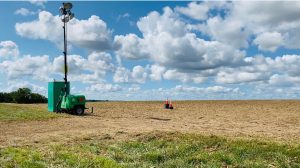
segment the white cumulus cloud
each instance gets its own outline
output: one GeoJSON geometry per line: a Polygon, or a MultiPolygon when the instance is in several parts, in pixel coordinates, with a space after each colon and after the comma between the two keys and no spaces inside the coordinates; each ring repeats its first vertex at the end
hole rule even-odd
{"type": "Polygon", "coordinates": [[[152,80],[156,80],[157,81],[161,80],[163,75],[166,70],[166,68],[162,66],[158,65],[154,64],[156,65],[152,65],[150,68],[151,72],[151,74],[149,75],[152,80]]]}
{"type": "Polygon", "coordinates": [[[147,75],[146,69],[139,65],[134,67],[133,67],[131,75],[133,80],[138,83],[145,83],[148,73],[147,75]]]}
{"type": "MultiPolygon", "coordinates": [[[[112,58],[110,54],[103,52],[93,52],[87,56],[87,59],[79,55],[68,55],[68,67],[69,79],[73,81],[80,81],[84,83],[92,83],[103,82],[104,78],[108,71],[113,71],[114,67],[112,63],[112,58]]],[[[59,56],[54,59],[52,67],[55,72],[60,74],[63,75],[64,71],[64,58],[63,56],[59,56]]]]}
{"type": "Polygon", "coordinates": [[[113,77],[113,81],[117,83],[145,83],[148,76],[147,69],[139,65],[133,67],[132,71],[124,67],[117,67],[117,68],[113,77]]]}
{"type": "Polygon", "coordinates": [[[205,20],[207,18],[208,12],[210,9],[210,7],[205,3],[204,2],[200,3],[194,2],[190,2],[187,7],[176,7],[175,10],[192,18],[199,20],[205,20]]]}
{"type": "Polygon", "coordinates": [[[224,72],[219,72],[216,78],[216,81],[219,83],[225,83],[229,84],[238,83],[251,82],[265,80],[269,77],[264,74],[265,73],[257,72],[241,72],[233,70],[234,71],[224,72]]]}
{"type": "Polygon", "coordinates": [[[35,13],[35,12],[28,10],[30,9],[25,8],[21,8],[15,11],[16,16],[17,15],[21,15],[23,16],[34,15],[35,13]]]}
{"type": "MultiPolygon", "coordinates": [[[[89,19],[85,20],[79,20],[75,18],[68,22],[68,40],[70,43],[84,48],[96,50],[103,51],[111,48],[111,31],[107,28],[106,23],[97,16],[93,15],[89,19]]],[[[38,19],[33,21],[20,23],[16,23],[15,28],[18,35],[32,39],[39,39],[48,40],[54,43],[59,46],[62,46],[62,40],[63,34],[62,27],[63,23],[58,15],[54,16],[50,12],[44,11],[40,11],[38,17],[38,19]]]]}
{"type": "Polygon", "coordinates": [[[253,43],[259,46],[257,47],[261,50],[268,51],[272,51],[272,52],[276,51],[276,50],[279,46],[283,45],[283,41],[284,41],[283,37],[280,33],[276,32],[265,32],[260,34],[254,39],[253,43]]]}
{"type": "Polygon", "coordinates": [[[3,57],[15,57],[19,56],[19,52],[18,45],[12,41],[0,41],[0,58],[3,57]]]}
{"type": "Polygon", "coordinates": [[[1,91],[6,92],[10,92],[18,90],[20,88],[28,88],[34,93],[38,93],[44,95],[46,95],[47,89],[45,87],[34,84],[27,81],[21,81],[23,82],[17,81],[13,82],[9,82],[9,87],[8,87],[4,90],[1,91]]]}
{"type": "Polygon", "coordinates": [[[163,75],[164,79],[169,80],[177,80],[185,83],[189,82],[193,82],[199,84],[199,83],[203,83],[206,79],[206,77],[203,77],[202,74],[193,73],[189,73],[179,72],[177,70],[171,69],[173,70],[167,70],[163,75]]]}
{"type": "Polygon", "coordinates": [[[25,77],[30,77],[37,80],[46,81],[49,79],[49,73],[50,67],[49,56],[46,55],[42,56],[37,56],[25,55],[25,56],[16,60],[10,60],[4,61],[0,63],[0,67],[1,71],[6,73],[6,74],[10,80],[14,80],[19,79],[25,77]]]}
{"type": "Polygon", "coordinates": [[[173,11],[173,10],[168,7],[164,9],[163,15],[156,12],[150,12],[147,16],[140,18],[137,24],[139,29],[142,33],[144,37],[140,38],[135,35],[129,34],[125,36],[119,36],[115,41],[119,47],[116,52],[119,56],[126,59],[127,58],[141,59],[147,57],[156,64],[168,68],[176,69],[180,71],[213,69],[222,66],[231,66],[241,64],[245,55],[245,53],[235,49],[229,45],[221,43],[217,41],[206,41],[200,38],[195,34],[188,31],[187,24],[180,20],[173,11]]]}
{"type": "Polygon", "coordinates": [[[175,11],[190,17],[197,20],[205,20],[208,18],[209,12],[210,10],[217,9],[222,9],[221,7],[225,8],[224,7],[227,3],[220,1],[215,2],[213,1],[205,1],[201,2],[191,2],[186,6],[188,7],[181,7],[179,6],[175,8],[175,11]]]}
{"type": "Polygon", "coordinates": [[[118,85],[108,84],[102,83],[99,83],[92,85],[86,89],[89,91],[94,92],[115,92],[120,91],[123,89],[118,85]]]}
{"type": "MultiPolygon", "coordinates": [[[[283,37],[283,42],[280,41],[280,36],[276,44],[281,43],[288,48],[299,49],[300,47],[299,43],[300,35],[299,31],[300,25],[300,17],[296,17],[300,15],[300,2],[282,1],[265,1],[261,2],[257,1],[235,1],[231,2],[228,2],[224,9],[226,11],[224,16],[221,17],[221,13],[208,18],[206,22],[191,26],[192,27],[196,28],[203,33],[209,35],[213,39],[230,44],[237,48],[247,48],[251,36],[256,36],[268,32],[275,32],[280,33],[283,37]]],[[[272,47],[267,47],[266,50],[273,50],[276,45],[272,44],[272,47]]],[[[263,46],[261,46],[264,50],[263,46]]]]}
{"type": "Polygon", "coordinates": [[[132,60],[147,58],[148,56],[148,55],[147,51],[142,50],[145,48],[142,43],[143,43],[142,39],[140,39],[137,35],[133,34],[129,34],[125,36],[122,35],[118,35],[114,37],[114,47],[116,50],[116,52],[115,52],[117,56],[132,60]]]}
{"type": "Polygon", "coordinates": [[[240,90],[237,88],[232,88],[221,86],[215,85],[217,86],[202,87],[204,88],[198,87],[187,86],[177,85],[175,88],[175,90],[179,91],[190,92],[195,92],[212,93],[224,93],[233,92],[237,92],[240,90]]]}
{"type": "Polygon", "coordinates": [[[29,0],[30,3],[35,5],[38,6],[45,8],[45,3],[47,3],[47,0],[29,0]]]}

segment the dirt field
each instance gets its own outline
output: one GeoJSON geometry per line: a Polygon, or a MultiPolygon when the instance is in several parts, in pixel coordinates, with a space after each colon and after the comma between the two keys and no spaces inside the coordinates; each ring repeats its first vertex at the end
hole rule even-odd
{"type": "MultiPolygon", "coordinates": [[[[76,116],[61,114],[67,117],[58,118],[44,121],[22,121],[0,122],[0,146],[11,146],[35,143],[52,143],[64,141],[69,143],[78,139],[88,139],[97,137],[121,139],[144,133],[156,131],[184,132],[211,135],[218,135],[228,137],[251,138],[259,138],[284,142],[300,142],[300,101],[179,101],[173,103],[175,110],[169,110],[163,109],[163,102],[109,102],[89,103],[89,106],[94,106],[94,113],[83,116],[76,116]]],[[[46,105],[42,105],[46,109],[46,105]]]]}

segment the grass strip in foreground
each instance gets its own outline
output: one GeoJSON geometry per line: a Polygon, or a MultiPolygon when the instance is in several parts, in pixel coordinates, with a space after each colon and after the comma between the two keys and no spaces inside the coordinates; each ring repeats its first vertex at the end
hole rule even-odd
{"type": "Polygon", "coordinates": [[[60,144],[53,146],[33,147],[9,147],[0,150],[0,165],[3,167],[100,167],[104,168],[119,167],[160,167],[164,168],[173,167],[227,167],[287,167],[300,167],[300,146],[258,141],[254,140],[231,140],[213,136],[205,136],[186,134],[175,133],[157,134],[158,133],[139,137],[133,140],[120,141],[110,140],[92,140],[84,141],[72,144],[60,144]]]}
{"type": "Polygon", "coordinates": [[[56,118],[60,116],[62,116],[55,113],[51,113],[47,111],[46,106],[45,104],[18,104],[0,103],[0,121],[19,121],[38,120],[43,120],[47,119],[56,118]]]}

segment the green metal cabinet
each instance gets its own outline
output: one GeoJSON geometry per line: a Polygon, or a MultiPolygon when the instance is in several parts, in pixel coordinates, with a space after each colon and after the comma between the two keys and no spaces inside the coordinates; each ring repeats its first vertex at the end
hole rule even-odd
{"type": "MultiPolygon", "coordinates": [[[[56,106],[59,101],[60,96],[63,96],[64,94],[64,92],[62,90],[64,89],[65,85],[63,81],[56,81],[54,82],[48,82],[48,111],[51,112],[55,112],[57,110],[56,107],[56,106]]],[[[68,81],[67,86],[67,92],[69,95],[70,91],[70,84],[68,81]]]]}

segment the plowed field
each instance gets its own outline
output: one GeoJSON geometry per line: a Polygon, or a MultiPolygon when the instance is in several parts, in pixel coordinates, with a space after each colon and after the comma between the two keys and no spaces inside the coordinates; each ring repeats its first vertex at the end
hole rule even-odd
{"type": "MultiPolygon", "coordinates": [[[[88,106],[94,106],[94,113],[88,113],[83,116],[76,116],[64,114],[56,114],[63,116],[47,120],[15,121],[0,121],[0,146],[5,146],[20,145],[43,142],[43,143],[70,142],[80,139],[87,139],[95,137],[112,137],[116,139],[122,139],[149,132],[157,131],[168,132],[194,133],[208,135],[215,135],[236,138],[255,138],[287,142],[285,141],[300,142],[300,101],[276,101],[183,101],[173,102],[174,110],[163,109],[163,102],[105,102],[89,103],[88,106]]],[[[43,108],[47,111],[47,105],[39,105],[39,108],[43,108]]]]}

